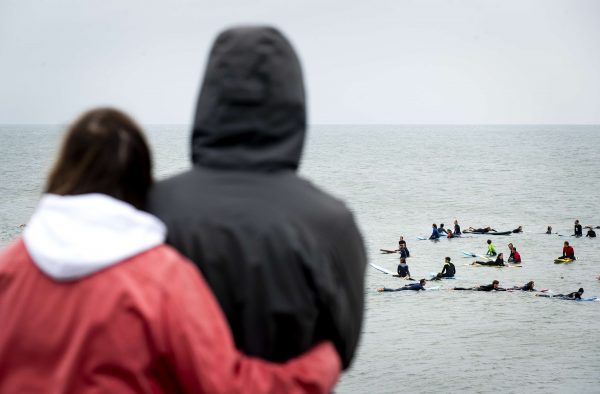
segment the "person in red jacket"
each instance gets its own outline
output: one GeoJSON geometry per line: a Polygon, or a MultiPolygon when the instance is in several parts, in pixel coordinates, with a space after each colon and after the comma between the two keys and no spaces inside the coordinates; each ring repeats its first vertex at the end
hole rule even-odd
{"type": "Polygon", "coordinates": [[[574,250],[572,246],[570,246],[568,241],[565,241],[564,244],[563,249],[562,256],[558,257],[560,260],[560,258],[564,259],[565,258],[569,258],[574,260],[576,259],[575,257],[574,250]]]}
{"type": "Polygon", "coordinates": [[[519,253],[513,245],[514,244],[510,243],[509,242],[508,247],[510,251],[510,255],[508,259],[508,263],[519,264],[521,263],[521,257],[519,253]]]}
{"type": "Polygon", "coordinates": [[[246,356],[237,351],[223,313],[204,279],[193,264],[164,243],[166,232],[164,224],[155,217],[143,211],[147,191],[152,182],[150,155],[144,139],[136,124],[125,115],[113,109],[92,110],[79,119],[68,132],[58,160],[50,175],[46,190],[23,234],[0,254],[0,393],[35,392],[83,393],[88,392],[123,393],[148,393],[331,392],[341,370],[341,361],[332,343],[322,342],[299,357],[277,364],[246,356]]]}

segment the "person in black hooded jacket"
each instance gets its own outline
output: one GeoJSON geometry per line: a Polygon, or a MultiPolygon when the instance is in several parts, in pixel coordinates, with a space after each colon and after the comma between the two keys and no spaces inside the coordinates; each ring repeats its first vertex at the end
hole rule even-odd
{"type": "Polygon", "coordinates": [[[218,36],[211,51],[198,101],[191,142],[192,169],[157,184],[152,191],[149,200],[149,210],[165,222],[168,228],[167,242],[193,261],[205,276],[223,309],[232,329],[237,347],[248,354],[274,361],[284,361],[307,350],[321,340],[328,339],[335,344],[345,368],[349,366],[356,349],[363,319],[365,254],[364,244],[352,214],[344,204],[297,175],[306,129],[305,97],[301,68],[295,53],[287,39],[276,29],[268,27],[243,27],[226,30],[218,36]]]}

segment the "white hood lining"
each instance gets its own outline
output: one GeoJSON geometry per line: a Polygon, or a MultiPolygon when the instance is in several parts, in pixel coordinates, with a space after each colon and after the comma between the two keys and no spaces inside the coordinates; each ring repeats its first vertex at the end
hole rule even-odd
{"type": "Polygon", "coordinates": [[[51,194],[44,194],[24,232],[23,238],[27,249],[36,265],[46,274],[57,280],[70,280],[84,277],[163,243],[166,237],[166,227],[160,220],[148,213],[139,210],[129,204],[103,194],[89,194],[70,196],[62,196],[51,194]]]}

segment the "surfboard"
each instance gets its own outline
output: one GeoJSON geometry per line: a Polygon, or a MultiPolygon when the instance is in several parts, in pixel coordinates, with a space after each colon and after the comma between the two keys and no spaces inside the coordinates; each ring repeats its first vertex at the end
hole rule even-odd
{"type": "Polygon", "coordinates": [[[488,256],[477,254],[476,254],[472,252],[463,251],[463,254],[467,256],[468,257],[477,257],[489,260],[494,260],[494,259],[488,256]]]}
{"type": "Polygon", "coordinates": [[[385,268],[375,264],[371,263],[368,264],[372,266],[372,267],[379,271],[389,275],[397,275],[397,273],[389,270],[385,268]]]}
{"type": "Polygon", "coordinates": [[[389,250],[385,249],[381,249],[379,250],[383,253],[389,254],[393,253],[397,253],[397,250],[389,250]]]}
{"type": "Polygon", "coordinates": [[[574,259],[566,258],[558,258],[560,259],[555,259],[554,262],[556,264],[571,263],[575,261],[574,259]]]}
{"type": "MultiPolygon", "coordinates": [[[[437,276],[437,272],[431,272],[430,271],[429,276],[431,278],[433,278],[437,276]]],[[[455,275],[454,277],[442,277],[442,280],[451,279],[449,280],[457,279],[455,275]]],[[[430,280],[432,279],[430,279],[428,279],[430,280]]]]}

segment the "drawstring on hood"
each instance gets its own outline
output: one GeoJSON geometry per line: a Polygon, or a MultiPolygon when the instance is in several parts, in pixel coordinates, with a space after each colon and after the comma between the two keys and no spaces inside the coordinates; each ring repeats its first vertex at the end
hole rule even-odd
{"type": "Polygon", "coordinates": [[[42,198],[24,232],[23,238],[26,247],[34,262],[42,272],[57,280],[71,280],[87,276],[163,243],[166,236],[166,228],[160,220],[148,213],[138,210],[129,204],[103,194],[89,194],[70,196],[61,196],[47,193],[42,198]]]}
{"type": "Polygon", "coordinates": [[[198,102],[192,136],[192,160],[194,165],[217,168],[268,171],[283,169],[297,169],[302,151],[306,126],[305,99],[301,68],[295,53],[287,39],[276,29],[269,27],[244,27],[226,30],[218,36],[210,54],[198,102]]]}

